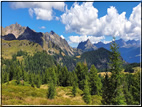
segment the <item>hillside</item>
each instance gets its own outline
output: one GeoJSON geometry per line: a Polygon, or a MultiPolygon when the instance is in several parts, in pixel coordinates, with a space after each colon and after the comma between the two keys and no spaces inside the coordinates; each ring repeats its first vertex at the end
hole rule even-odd
{"type": "MultiPolygon", "coordinates": [[[[83,93],[82,90],[78,89],[77,90],[77,95],[75,98],[71,93],[72,88],[71,86],[67,87],[60,87],[60,86],[56,88],[56,98],[51,100],[46,98],[48,87],[48,85],[41,85],[41,87],[39,88],[35,88],[31,87],[28,83],[25,83],[24,87],[23,85],[15,85],[15,81],[14,80],[4,84],[2,86],[2,101],[3,105],[36,105],[86,105],[82,98],[83,97],[82,94],[83,93]]],[[[101,105],[101,96],[94,95],[96,96],[92,96],[92,104],[95,105],[101,105]]]]}
{"type": "Polygon", "coordinates": [[[34,55],[32,54],[39,51],[42,51],[42,47],[38,44],[33,42],[31,42],[27,40],[19,40],[21,41],[17,40],[14,40],[10,41],[2,40],[2,45],[1,43],[2,47],[2,57],[4,58],[11,59],[13,54],[15,54],[19,51],[22,50],[20,51],[25,51],[26,52],[30,55],[34,55]]]}

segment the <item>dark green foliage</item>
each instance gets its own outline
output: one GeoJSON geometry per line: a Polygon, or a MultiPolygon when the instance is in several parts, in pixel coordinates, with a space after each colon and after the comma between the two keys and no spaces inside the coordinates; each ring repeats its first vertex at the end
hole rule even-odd
{"type": "Polygon", "coordinates": [[[47,98],[52,99],[54,99],[56,92],[55,84],[54,83],[52,79],[51,78],[49,85],[47,96],[47,98]]]}
{"type": "Polygon", "coordinates": [[[106,105],[112,103],[110,102],[111,100],[111,93],[110,95],[111,89],[111,82],[109,77],[107,73],[106,73],[105,77],[103,81],[103,85],[102,92],[103,90],[102,97],[102,102],[101,100],[102,104],[106,105]]]}
{"type": "Polygon", "coordinates": [[[56,63],[53,57],[47,54],[46,51],[42,51],[44,52],[38,52],[33,55],[35,56],[27,56],[27,58],[25,60],[25,70],[28,71],[35,72],[33,73],[38,73],[45,72],[45,69],[49,67],[53,67],[51,66],[56,65],[56,63]]]}
{"type": "Polygon", "coordinates": [[[59,73],[59,80],[60,86],[68,86],[68,70],[66,66],[65,66],[63,67],[62,67],[60,72],[59,73]]]}
{"type": "Polygon", "coordinates": [[[75,72],[77,76],[78,80],[79,87],[82,91],[84,88],[85,75],[86,76],[88,76],[88,70],[87,65],[84,64],[84,63],[78,62],[80,63],[77,63],[75,70],[75,72]]]}
{"type": "Polygon", "coordinates": [[[111,88],[111,91],[109,92],[111,96],[110,104],[115,105],[124,105],[126,104],[124,95],[123,90],[123,84],[122,82],[124,81],[121,81],[123,77],[121,73],[122,69],[121,66],[122,68],[122,63],[120,57],[120,53],[118,52],[118,48],[119,48],[117,44],[115,43],[115,38],[113,38],[114,40],[111,44],[110,46],[111,50],[110,57],[110,72],[112,73],[111,76],[110,80],[111,82],[111,86],[110,84],[111,88]]]}
{"type": "Polygon", "coordinates": [[[130,86],[130,91],[133,97],[133,100],[135,105],[139,105],[140,103],[140,72],[137,71],[133,76],[132,81],[131,79],[132,82],[130,86]]]}
{"type": "Polygon", "coordinates": [[[125,72],[128,72],[133,73],[134,71],[134,69],[132,68],[136,67],[140,67],[140,63],[130,63],[132,64],[128,64],[124,66],[125,70],[125,72]]]}
{"type": "Polygon", "coordinates": [[[17,52],[17,56],[26,56],[27,54],[27,52],[21,50],[17,52]]]}
{"type": "Polygon", "coordinates": [[[129,90],[128,85],[125,79],[123,86],[124,84],[124,90],[123,88],[125,98],[126,100],[127,105],[133,105],[134,104],[133,99],[133,97],[129,90]]]}
{"type": "Polygon", "coordinates": [[[9,81],[9,74],[6,72],[5,72],[1,75],[3,75],[2,78],[2,82],[5,83],[9,81]]]}
{"type": "Polygon", "coordinates": [[[95,66],[93,65],[92,64],[90,71],[90,75],[89,73],[90,82],[89,80],[91,91],[91,95],[100,95],[101,93],[101,92],[102,88],[101,90],[102,86],[101,79],[99,77],[97,73],[98,72],[95,66]]]}
{"type": "Polygon", "coordinates": [[[16,59],[16,54],[12,55],[12,60],[15,61],[16,59]]]}
{"type": "Polygon", "coordinates": [[[83,93],[84,94],[83,98],[86,103],[89,104],[91,103],[91,98],[89,86],[88,81],[89,80],[85,79],[83,93]]]}
{"type": "Polygon", "coordinates": [[[75,81],[73,84],[72,93],[74,97],[76,96],[77,88],[77,83],[75,81]]]}
{"type": "Polygon", "coordinates": [[[35,76],[37,77],[34,79],[36,79],[35,83],[37,88],[40,88],[41,82],[40,75],[39,74],[35,76]]]}
{"type": "Polygon", "coordinates": [[[83,62],[86,58],[87,65],[88,63],[88,68],[90,68],[93,63],[98,69],[99,69],[106,68],[106,63],[109,62],[109,53],[111,52],[103,48],[99,48],[98,50],[86,52],[81,55],[81,59],[77,60],[81,62],[83,62]],[[103,63],[101,60],[105,60],[106,62],[103,63]],[[99,68],[98,67],[97,65],[101,65],[101,67],[99,68]]]}

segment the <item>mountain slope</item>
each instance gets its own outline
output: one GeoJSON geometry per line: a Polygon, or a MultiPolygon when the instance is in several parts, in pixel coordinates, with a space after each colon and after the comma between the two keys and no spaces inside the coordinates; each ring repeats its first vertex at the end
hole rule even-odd
{"type": "Polygon", "coordinates": [[[96,50],[98,48],[92,44],[88,38],[87,41],[81,42],[79,44],[77,48],[78,49],[80,49],[84,51],[84,52],[89,51],[96,50]]]}
{"type": "Polygon", "coordinates": [[[43,36],[42,33],[38,33],[32,30],[28,27],[26,27],[26,28],[22,34],[18,36],[20,37],[16,38],[19,40],[27,40],[40,44],[42,46],[43,46],[43,42],[42,37],[43,36]]]}
{"type": "MultiPolygon", "coordinates": [[[[62,65],[67,66],[68,70],[72,71],[72,69],[73,71],[77,63],[78,62],[82,62],[87,63],[89,70],[92,64],[93,64],[95,65],[97,69],[101,70],[106,69],[107,64],[109,61],[110,50],[109,52],[107,49],[103,48],[99,48],[99,49],[91,51],[85,52],[82,54],[78,56],[70,57],[72,56],[63,56],[65,57],[59,56],[58,55],[53,57],[55,57],[55,59],[60,59],[58,63],[60,63],[62,65]]],[[[122,57],[120,58],[126,63],[122,58],[122,57]]]]}
{"type": "Polygon", "coordinates": [[[1,43],[2,49],[2,57],[6,58],[11,59],[13,54],[15,54],[19,51],[21,50],[24,51],[28,52],[30,55],[34,55],[32,54],[38,51],[42,51],[42,47],[38,44],[33,42],[31,42],[27,40],[19,40],[21,41],[17,40],[14,40],[10,41],[2,40],[2,45],[1,43]]]}
{"type": "Polygon", "coordinates": [[[44,50],[46,50],[49,54],[60,53],[62,50],[62,54],[64,55],[68,55],[71,56],[80,54],[82,53],[79,49],[75,49],[69,46],[66,40],[61,38],[59,35],[52,31],[50,33],[46,32],[46,33],[37,32],[33,30],[28,27],[23,27],[20,25],[16,23],[17,24],[13,24],[4,28],[2,26],[2,39],[5,40],[15,40],[16,37],[16,40],[28,40],[32,42],[38,43],[43,49],[44,50]],[[8,35],[11,34],[14,36],[12,37],[11,35],[10,37],[6,35],[8,35]],[[15,35],[15,39],[14,37],[15,35]]]}

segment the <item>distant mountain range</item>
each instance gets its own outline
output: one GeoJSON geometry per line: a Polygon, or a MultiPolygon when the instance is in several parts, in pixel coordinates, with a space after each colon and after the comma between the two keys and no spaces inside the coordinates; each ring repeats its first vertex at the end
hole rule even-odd
{"type": "MultiPolygon", "coordinates": [[[[140,63],[140,41],[130,40],[125,42],[123,39],[119,39],[119,40],[114,41],[118,44],[120,53],[123,58],[126,62],[133,63],[135,62],[140,63]]],[[[103,44],[105,43],[99,42],[96,44],[93,45],[97,47],[97,48],[101,48],[102,47],[108,50],[110,50],[110,44],[112,43],[103,44]]]]}
{"type": "MultiPolygon", "coordinates": [[[[118,45],[119,47],[119,51],[124,60],[129,63],[133,63],[137,62],[135,63],[140,63],[140,41],[131,40],[125,41],[123,39],[120,39],[115,41],[118,45]]],[[[102,47],[110,51],[110,45],[111,43],[104,44],[103,42],[99,42],[95,44],[92,44],[89,39],[87,41],[81,42],[79,44],[77,48],[80,49],[84,50],[83,51],[83,52],[95,50],[102,47]]]]}
{"type": "MultiPolygon", "coordinates": [[[[13,54],[18,52],[20,50],[26,51],[30,53],[30,55],[34,53],[35,52],[45,50],[48,54],[53,55],[57,62],[61,64],[62,65],[66,65],[68,69],[72,71],[74,68],[77,62],[82,62],[86,61],[89,68],[93,63],[98,69],[105,69],[107,64],[109,61],[109,52],[110,43],[106,44],[100,42],[96,44],[92,44],[89,39],[87,41],[81,42],[79,44],[77,48],[73,48],[69,46],[68,42],[64,39],[63,39],[57,34],[53,31],[44,33],[40,32],[37,32],[28,27],[23,27],[20,25],[16,23],[11,25],[4,28],[2,26],[2,37],[1,35],[2,41],[2,56],[6,58],[10,58],[13,54]]],[[[138,41],[130,40],[126,42],[121,39],[120,40],[116,40],[116,42],[120,47],[121,58],[122,60],[124,59],[125,61],[130,63],[135,62],[140,62],[140,42],[138,41]]]]}
{"type": "Polygon", "coordinates": [[[13,24],[4,28],[2,26],[2,39],[7,40],[29,40],[29,41],[37,43],[42,46],[42,48],[48,52],[48,53],[59,53],[60,50],[62,50],[63,54],[71,56],[76,55],[79,53],[80,54],[83,52],[79,49],[75,49],[69,46],[66,40],[64,39],[63,39],[53,31],[49,32],[51,33],[45,32],[47,33],[36,32],[28,27],[23,27],[17,23],[15,24],[13,24]],[[53,47],[54,48],[56,48],[56,52],[55,49],[53,51],[53,47]],[[58,49],[58,52],[57,51],[58,49]]]}

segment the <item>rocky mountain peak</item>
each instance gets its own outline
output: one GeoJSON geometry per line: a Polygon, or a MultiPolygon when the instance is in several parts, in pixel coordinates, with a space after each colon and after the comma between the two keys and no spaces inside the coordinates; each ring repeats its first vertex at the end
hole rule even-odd
{"type": "Polygon", "coordinates": [[[77,48],[82,50],[85,51],[89,51],[96,50],[98,48],[92,44],[88,38],[86,41],[82,42],[80,42],[77,48]]]}
{"type": "Polygon", "coordinates": [[[53,34],[51,35],[55,34],[55,32],[51,30],[50,34],[53,34]]]}
{"type": "Polygon", "coordinates": [[[2,36],[7,35],[10,33],[14,35],[16,36],[14,37],[18,38],[19,34],[20,35],[25,31],[26,27],[22,27],[21,25],[16,22],[15,24],[11,24],[11,25],[6,27],[2,29],[2,36]]]}

